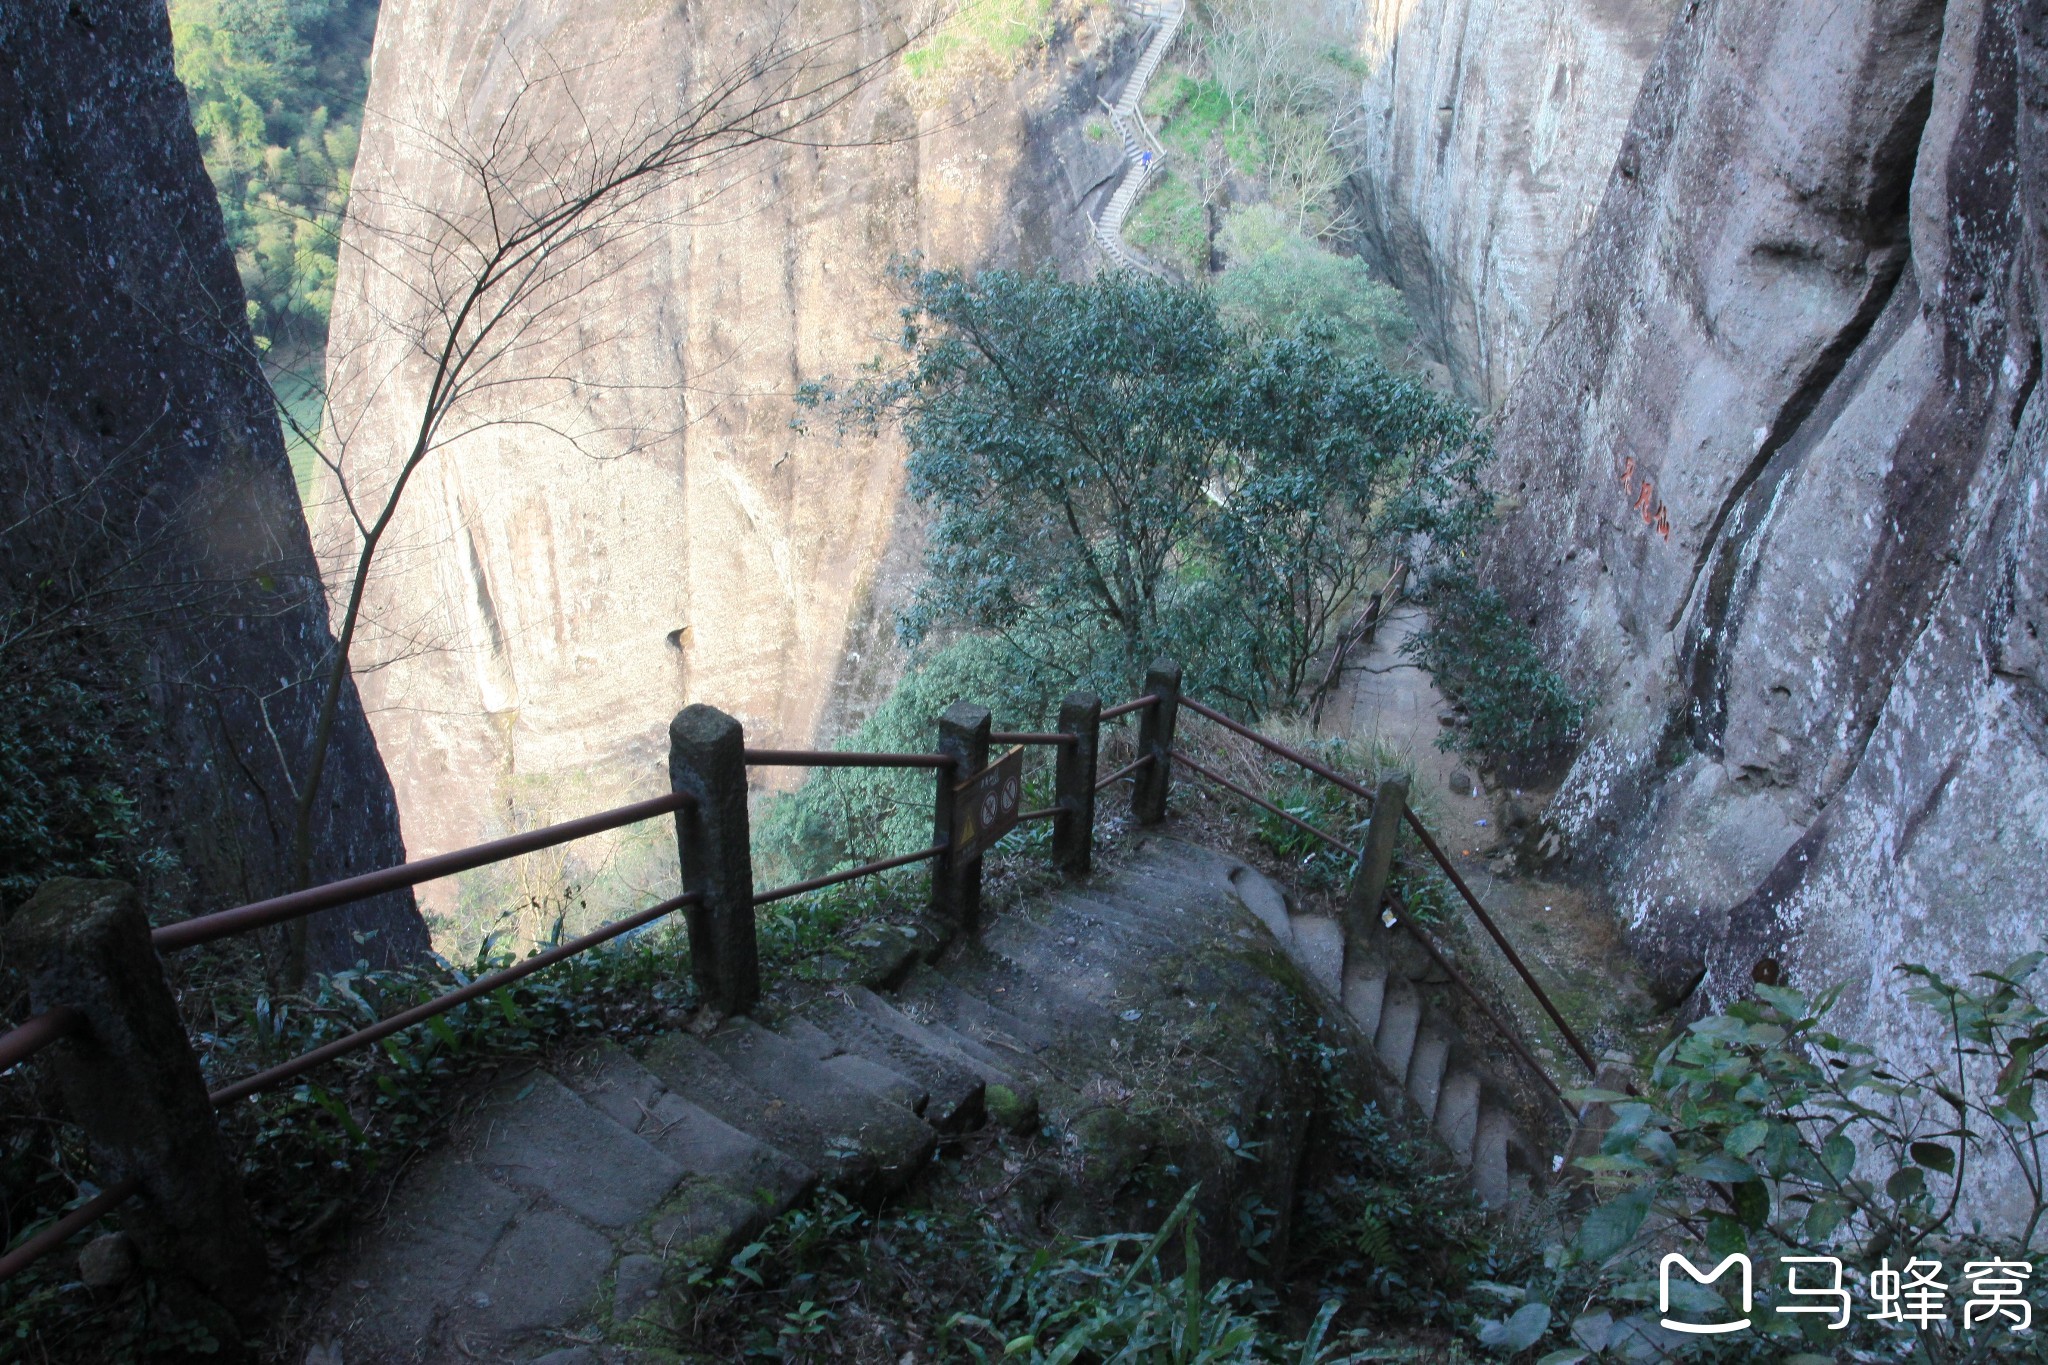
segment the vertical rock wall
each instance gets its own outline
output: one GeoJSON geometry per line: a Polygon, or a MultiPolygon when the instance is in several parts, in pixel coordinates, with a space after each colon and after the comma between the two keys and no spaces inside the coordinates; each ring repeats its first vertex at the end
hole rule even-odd
{"type": "MultiPolygon", "coordinates": [[[[363,690],[398,789],[409,847],[430,852],[662,789],[666,722],[684,702],[712,703],[739,716],[756,744],[809,744],[889,634],[873,604],[887,574],[912,560],[916,536],[901,507],[901,451],[895,444],[790,430],[797,386],[894,354],[901,300],[883,276],[891,257],[922,250],[934,262],[1005,266],[1082,258],[1088,247],[1081,199],[1115,168],[1114,145],[1084,139],[1110,13],[1081,9],[1039,61],[1016,75],[964,69],[937,102],[910,86],[895,63],[840,108],[821,133],[866,147],[775,147],[682,182],[638,210],[640,226],[564,291],[549,334],[502,370],[520,381],[478,401],[407,492],[370,590],[363,690]]],[[[672,110],[759,36],[779,9],[561,0],[388,0],[383,13],[335,309],[330,384],[356,486],[381,487],[411,442],[431,368],[401,334],[416,320],[428,269],[412,245],[434,232],[433,207],[465,192],[451,146],[473,144],[516,99],[539,99],[549,118],[605,129],[672,110]]],[[[877,17],[851,1],[804,9],[808,31],[850,30],[877,17]]],[[[350,546],[348,524],[331,501],[318,519],[336,585],[350,546]]],[[[629,881],[662,876],[657,846],[629,881]]],[[[612,869],[630,871],[631,849],[614,851],[612,869]]]]}
{"type": "Polygon", "coordinates": [[[1489,568],[1599,704],[1552,815],[1578,853],[1605,873],[1636,943],[1675,997],[1705,970],[1704,1002],[1728,999],[1766,959],[1799,984],[1851,983],[1841,1027],[1904,1056],[1937,1044],[1901,1003],[1893,964],[1915,960],[1960,975],[2042,945],[2038,888],[2048,875],[2048,688],[2039,638],[2048,610],[2047,453],[2040,390],[2048,89],[2040,6],[2003,0],[1700,0],[1686,6],[1646,83],[1594,225],[1562,288],[1559,315],[1508,403],[1499,432],[1500,490],[1511,508],[1489,568]]]}
{"type": "Polygon", "coordinates": [[[1551,0],[1536,4],[1497,0],[1362,0],[1354,6],[1359,52],[1370,65],[1359,112],[1357,190],[1367,257],[1408,297],[1425,351],[1445,365],[1460,396],[1489,409],[1502,400],[1550,320],[1558,274],[1568,247],[1587,227],[1642,79],[1670,23],[1676,0],[1551,0]]]}
{"type": "MultiPolygon", "coordinates": [[[[313,680],[332,648],[315,568],[269,395],[255,369],[243,298],[173,64],[168,23],[159,0],[78,0],[0,7],[0,467],[0,601],[12,626],[33,584],[71,576],[81,604],[68,624],[115,669],[141,669],[162,724],[157,741],[171,780],[150,800],[193,877],[189,909],[206,911],[288,889],[294,781],[318,698],[313,680]]],[[[317,816],[315,877],[323,880],[402,860],[392,794],[353,692],[346,699],[317,816]]],[[[423,951],[426,937],[408,895],[318,917],[310,946],[315,966],[423,951]],[[355,934],[378,933],[367,950],[355,934]]]]}

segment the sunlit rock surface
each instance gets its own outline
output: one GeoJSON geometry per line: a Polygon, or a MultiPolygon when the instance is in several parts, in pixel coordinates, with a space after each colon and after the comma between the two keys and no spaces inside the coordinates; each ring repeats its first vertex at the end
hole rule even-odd
{"type": "MultiPolygon", "coordinates": [[[[904,506],[900,445],[837,435],[828,418],[807,435],[790,429],[799,383],[854,372],[895,347],[902,299],[883,274],[891,257],[920,251],[937,264],[1020,265],[1088,260],[1084,201],[1116,167],[1113,146],[1083,134],[1119,31],[1107,9],[1077,10],[1014,74],[969,62],[917,86],[894,61],[820,127],[824,139],[872,146],[762,148],[643,204],[616,249],[562,287],[575,295],[503,373],[524,379],[481,396],[458,434],[419,468],[370,582],[360,683],[397,787],[409,847],[422,854],[664,789],[666,720],[685,702],[709,702],[740,716],[755,744],[808,745],[869,704],[893,637],[888,588],[916,559],[917,525],[904,506]]],[[[758,38],[776,7],[394,0],[383,11],[335,313],[330,375],[347,468],[357,488],[384,488],[412,440],[432,368],[405,336],[431,274],[415,245],[465,179],[446,149],[479,141],[524,87],[549,124],[611,130],[667,114],[758,38]]],[[[614,881],[651,885],[673,875],[666,835],[613,852],[614,881]]],[[[350,537],[330,480],[317,527],[333,590],[344,584],[350,537]]],[[[806,32],[851,30],[873,16],[855,4],[805,7],[806,32]]],[[[867,36],[860,56],[877,58],[884,40],[867,36]]]]}
{"type": "Polygon", "coordinates": [[[2041,945],[2038,891],[2048,868],[2048,698],[2039,633],[2048,609],[2041,363],[2044,66],[2041,38],[2009,3],[1703,2],[1687,9],[1651,72],[1590,234],[1562,287],[1559,315],[1506,406],[1497,483],[1511,509],[1489,567],[1596,702],[1586,741],[1551,812],[1582,863],[1600,868],[1634,937],[1674,997],[1705,969],[1704,1001],[1723,1002],[1775,968],[1802,985],[1849,981],[1842,1031],[1871,1037],[1898,1058],[1935,1046],[1932,1017],[1902,1006],[1893,964],[1915,960],[1960,975],[2041,945]]]}
{"type": "Polygon", "coordinates": [[[1425,353],[1446,366],[1458,394],[1486,408],[1501,402],[1551,318],[1557,281],[1568,248],[1588,227],[1641,82],[1670,24],[1675,0],[1572,0],[1542,5],[1486,0],[1358,0],[1340,7],[1368,66],[1355,133],[1358,169],[1353,181],[1367,256],[1408,299],[1425,353]]]}

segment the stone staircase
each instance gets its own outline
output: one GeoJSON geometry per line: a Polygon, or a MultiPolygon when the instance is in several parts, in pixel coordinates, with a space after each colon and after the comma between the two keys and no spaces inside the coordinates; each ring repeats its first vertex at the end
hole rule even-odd
{"type": "Polygon", "coordinates": [[[1185,0],[1150,0],[1135,7],[1135,12],[1153,25],[1138,64],[1125,81],[1115,105],[1105,106],[1124,151],[1125,162],[1116,186],[1094,223],[1093,236],[1108,260],[1121,267],[1163,276],[1165,271],[1130,248],[1123,240],[1123,227],[1147,184],[1164,159],[1164,151],[1144,124],[1140,106],[1147,86],[1177,35],[1186,13],[1185,0]]]}
{"type": "Polygon", "coordinates": [[[1521,1188],[1543,1184],[1548,1173],[1539,1142],[1530,1138],[1525,1110],[1482,1050],[1468,1041],[1432,986],[1433,965],[1423,951],[1396,929],[1387,929],[1347,953],[1341,926],[1332,918],[1291,913],[1283,893],[1269,880],[1252,873],[1239,876],[1238,894],[1315,983],[1341,1005],[1345,1014],[1370,1044],[1392,1092],[1381,1096],[1384,1105],[1426,1123],[1470,1175],[1475,1191],[1489,1208],[1507,1204],[1521,1188]]]}
{"type": "Polygon", "coordinates": [[[1511,1199],[1517,1159],[1534,1174],[1530,1145],[1484,1064],[1431,1008],[1399,953],[1346,954],[1335,920],[1291,913],[1284,892],[1248,865],[1198,846],[1152,835],[1125,865],[992,917],[975,942],[962,942],[888,992],[850,984],[704,1032],[670,1032],[632,1052],[610,1041],[498,1080],[452,1142],[426,1159],[394,1192],[391,1217],[360,1240],[315,1322],[312,1361],[544,1360],[556,1365],[597,1362],[587,1343],[630,1328],[690,1266],[728,1258],[776,1216],[823,1185],[869,1203],[902,1188],[924,1168],[943,1139],[993,1120],[1015,1131],[1037,1130],[1040,1093],[1086,1094],[1105,1039],[1134,1030],[1133,1020],[1196,1010],[1187,958],[1213,944],[1257,948],[1268,932],[1309,983],[1358,1027],[1352,1051],[1378,1058],[1381,1104],[1431,1123],[1492,1205],[1511,1199]]]}

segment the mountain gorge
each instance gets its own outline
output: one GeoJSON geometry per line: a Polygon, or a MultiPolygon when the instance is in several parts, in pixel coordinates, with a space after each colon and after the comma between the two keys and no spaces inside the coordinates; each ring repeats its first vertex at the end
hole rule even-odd
{"type": "MultiPolygon", "coordinates": [[[[1050,14],[1021,64],[988,44],[944,44],[865,30],[856,6],[804,14],[805,35],[864,31],[862,50],[833,53],[849,70],[908,40],[910,58],[858,84],[815,132],[820,148],[760,146],[720,165],[715,198],[704,199],[705,178],[667,188],[577,285],[573,322],[504,362],[531,382],[482,396],[406,498],[370,588],[362,685],[416,854],[469,843],[515,825],[659,789],[664,725],[683,700],[716,699],[767,744],[842,730],[894,675],[891,583],[914,561],[917,525],[902,509],[901,449],[891,440],[792,430],[793,395],[804,380],[851,373],[894,348],[901,326],[884,268],[895,257],[1080,269],[1090,226],[1080,204],[1117,166],[1115,153],[1083,133],[1099,92],[1113,93],[1119,30],[1099,8],[1050,14]]],[[[465,183],[455,152],[522,98],[535,127],[574,117],[605,127],[691,99],[777,22],[768,11],[408,0],[385,5],[330,341],[331,425],[353,491],[387,486],[431,382],[414,325],[439,263],[411,250],[441,194],[465,183]]],[[[346,562],[354,542],[331,478],[311,516],[329,563],[346,562]]]]}

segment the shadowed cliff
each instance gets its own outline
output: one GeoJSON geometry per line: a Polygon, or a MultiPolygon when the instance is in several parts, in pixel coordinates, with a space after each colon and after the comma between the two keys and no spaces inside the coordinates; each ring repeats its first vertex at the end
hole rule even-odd
{"type": "MultiPolygon", "coordinates": [[[[0,16],[0,434],[7,451],[0,468],[0,592],[11,676],[71,676],[138,704],[148,719],[117,740],[134,774],[157,773],[135,796],[184,866],[158,889],[167,905],[201,912],[288,889],[293,797],[318,693],[313,679],[332,647],[306,532],[268,393],[257,371],[240,288],[173,64],[162,4],[106,2],[8,7],[0,16]]],[[[403,860],[390,787],[353,691],[347,695],[315,821],[316,881],[403,860]]],[[[316,919],[309,951],[316,967],[419,954],[426,938],[409,896],[394,896],[316,919]]]]}

